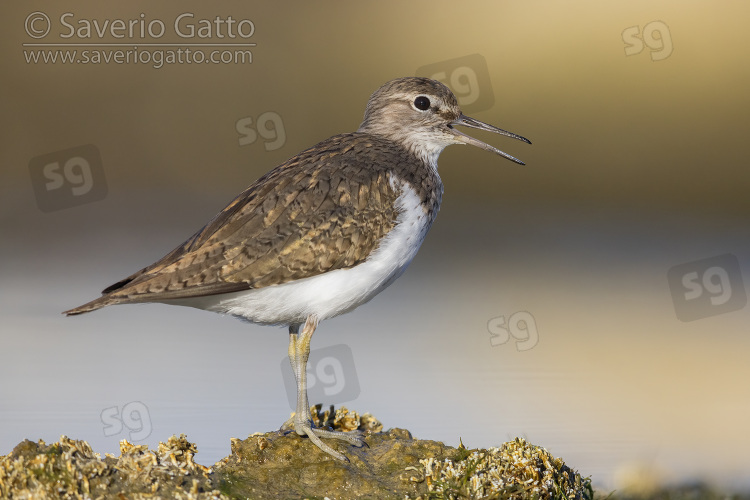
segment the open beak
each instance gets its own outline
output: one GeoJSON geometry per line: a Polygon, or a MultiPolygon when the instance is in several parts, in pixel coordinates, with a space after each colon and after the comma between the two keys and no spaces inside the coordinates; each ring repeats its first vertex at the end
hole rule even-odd
{"type": "Polygon", "coordinates": [[[496,148],[467,135],[455,129],[454,126],[458,125],[496,133],[516,139],[531,144],[531,141],[521,136],[479,121],[461,114],[459,118],[450,123],[448,126],[457,137],[460,142],[466,144],[475,146],[488,151],[493,152],[521,165],[526,165],[522,161],[496,148]]]}

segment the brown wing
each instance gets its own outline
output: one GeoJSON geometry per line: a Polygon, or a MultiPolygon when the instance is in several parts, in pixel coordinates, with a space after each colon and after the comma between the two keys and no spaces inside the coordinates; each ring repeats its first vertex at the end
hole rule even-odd
{"type": "MultiPolygon", "coordinates": [[[[66,313],[77,314],[115,303],[146,302],[230,292],[284,283],[317,275],[331,270],[352,267],[365,260],[385,234],[393,228],[397,215],[394,204],[398,194],[390,185],[390,169],[381,163],[373,165],[373,156],[383,159],[383,149],[368,136],[348,134],[329,139],[300,154],[266,174],[241,194],[200,231],[156,263],[105,289],[101,298],[66,313]]],[[[393,162],[408,161],[400,152],[393,152],[393,162]]]]}

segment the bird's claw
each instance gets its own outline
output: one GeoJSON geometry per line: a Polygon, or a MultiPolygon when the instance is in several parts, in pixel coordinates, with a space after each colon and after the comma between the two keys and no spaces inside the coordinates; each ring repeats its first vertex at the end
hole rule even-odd
{"type": "Polygon", "coordinates": [[[293,431],[300,436],[306,436],[319,448],[326,453],[341,461],[349,462],[349,459],[344,455],[338,452],[321,440],[321,438],[330,439],[335,439],[344,441],[353,446],[358,447],[369,446],[364,440],[364,434],[360,431],[345,432],[339,431],[335,431],[313,427],[312,422],[302,423],[298,422],[292,417],[281,426],[280,430],[283,434],[287,434],[293,431]]]}

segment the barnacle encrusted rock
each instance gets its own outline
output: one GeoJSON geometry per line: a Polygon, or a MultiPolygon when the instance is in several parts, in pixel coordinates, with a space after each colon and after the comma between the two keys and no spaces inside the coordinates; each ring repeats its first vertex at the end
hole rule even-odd
{"type": "Polygon", "coordinates": [[[17,445],[11,453],[0,460],[0,498],[29,499],[72,499],[125,498],[134,500],[168,498],[197,500],[226,498],[213,489],[207,473],[209,469],[193,462],[196,447],[183,436],[169,438],[168,443],[159,443],[159,452],[149,451],[145,445],[136,446],[126,441],[120,443],[120,458],[107,454],[103,460],[85,441],[76,441],[62,435],[59,441],[48,445],[41,440],[36,443],[27,440],[17,445]]]}
{"type": "Polygon", "coordinates": [[[0,498],[27,499],[63,498],[68,499],[223,499],[328,498],[332,500],[356,498],[416,498],[592,499],[590,482],[542,449],[517,439],[498,448],[471,450],[450,447],[440,442],[414,439],[408,431],[401,429],[382,430],[382,424],[370,414],[361,415],[345,408],[323,410],[321,405],[311,408],[315,424],[343,431],[362,432],[367,447],[355,448],[339,442],[328,442],[348,457],[350,462],[340,462],[295,433],[286,430],[254,434],[244,440],[232,439],[230,455],[209,468],[195,462],[196,446],[184,436],[172,437],[155,451],[122,440],[119,457],[108,455],[101,459],[86,442],[71,440],[64,436],[56,443],[23,441],[7,457],[0,457],[0,498]]]}
{"type": "Polygon", "coordinates": [[[381,432],[383,428],[382,424],[373,416],[369,413],[366,413],[361,416],[355,411],[351,411],[342,406],[336,411],[332,405],[329,409],[323,410],[321,404],[311,407],[311,412],[313,423],[316,427],[329,427],[335,430],[340,431],[349,432],[357,430],[372,432],[381,432]]]}
{"type": "Polygon", "coordinates": [[[532,498],[543,500],[560,498],[581,500],[593,498],[594,494],[590,481],[565,465],[562,459],[553,457],[546,449],[527,443],[524,439],[517,438],[513,441],[508,442],[499,447],[477,450],[458,449],[463,452],[456,457],[440,461],[432,457],[420,460],[420,466],[408,468],[418,473],[415,480],[424,479],[427,483],[430,494],[428,498],[442,498],[451,499],[462,498],[524,500],[532,498]]]}

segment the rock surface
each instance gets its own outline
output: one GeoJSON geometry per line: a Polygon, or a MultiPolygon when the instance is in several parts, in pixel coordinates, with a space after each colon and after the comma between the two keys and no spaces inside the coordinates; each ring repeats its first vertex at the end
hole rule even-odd
{"type": "Polygon", "coordinates": [[[0,498],[37,499],[84,499],[95,498],[150,499],[160,498],[207,499],[220,498],[220,492],[214,491],[209,475],[209,469],[192,461],[197,448],[182,435],[178,438],[173,436],[166,443],[160,443],[157,451],[150,451],[145,445],[135,446],[125,441],[120,442],[121,457],[106,455],[103,459],[84,441],[78,441],[62,436],[58,442],[47,445],[41,440],[37,443],[27,440],[17,445],[9,455],[0,459],[0,498]]]}
{"type": "Polygon", "coordinates": [[[195,463],[196,446],[182,436],[172,437],[155,451],[122,441],[120,458],[109,455],[102,458],[84,441],[71,440],[64,436],[56,443],[23,441],[8,456],[0,458],[0,497],[5,498],[25,498],[228,499],[323,498],[338,499],[361,498],[407,498],[592,499],[593,495],[590,482],[543,449],[518,438],[498,448],[475,450],[449,447],[440,442],[414,439],[408,431],[401,429],[382,430],[382,425],[370,415],[360,416],[343,408],[336,411],[323,411],[317,406],[314,411],[315,424],[353,432],[363,432],[367,447],[357,448],[328,440],[331,445],[349,458],[349,462],[337,461],[317,448],[307,439],[290,432],[280,431],[253,435],[244,440],[232,439],[232,454],[210,468],[195,463]]]}

